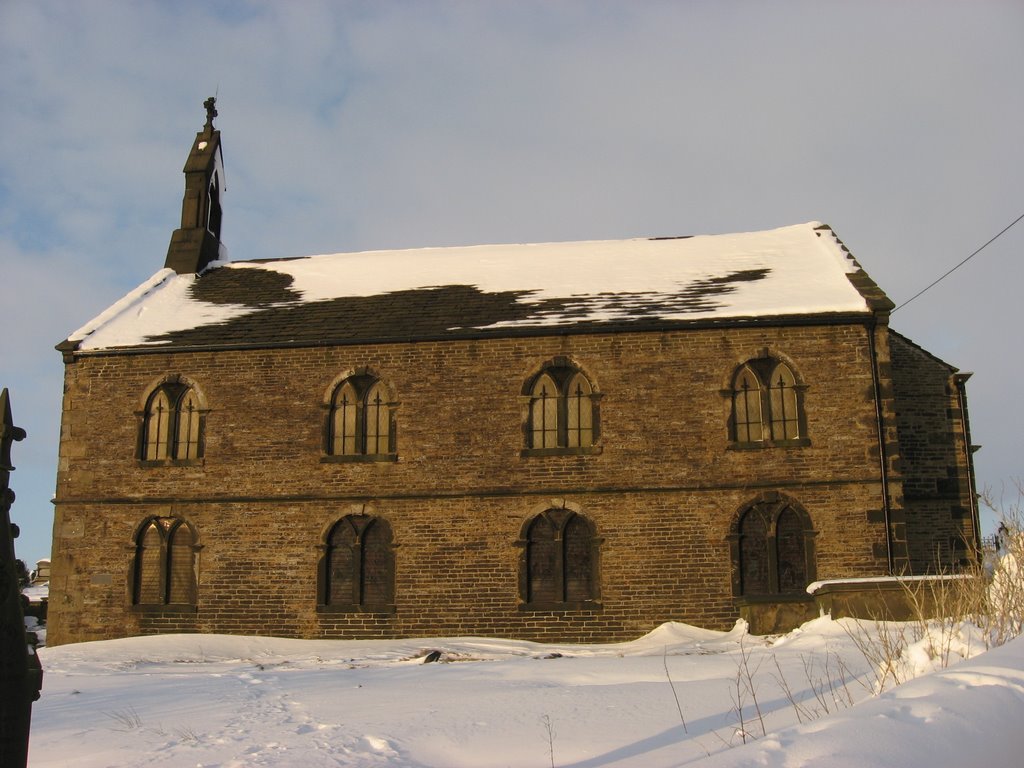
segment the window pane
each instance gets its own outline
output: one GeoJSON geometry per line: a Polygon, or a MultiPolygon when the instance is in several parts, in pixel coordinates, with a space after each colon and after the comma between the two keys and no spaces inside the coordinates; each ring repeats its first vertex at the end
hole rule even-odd
{"type": "Polygon", "coordinates": [[[135,586],[134,603],[144,605],[153,605],[163,603],[163,597],[161,591],[161,534],[156,522],[152,520],[138,536],[135,567],[135,586]]]}
{"type": "Polygon", "coordinates": [[[740,523],[740,564],[741,594],[748,595],[767,594],[769,590],[769,565],[767,539],[768,525],[763,513],[758,507],[753,507],[745,513],[740,523]]]}
{"type": "Polygon", "coordinates": [[[348,605],[355,603],[358,599],[355,580],[357,563],[354,556],[356,552],[356,534],[349,518],[346,517],[337,523],[329,536],[327,556],[327,573],[325,603],[348,605]]]}
{"type": "Polygon", "coordinates": [[[800,593],[807,587],[807,575],[804,532],[799,516],[792,508],[787,508],[780,515],[777,522],[776,540],[779,590],[783,593],[800,593]]]}
{"type": "Polygon", "coordinates": [[[569,383],[567,391],[567,396],[568,447],[586,447],[593,445],[593,410],[591,398],[592,390],[590,384],[582,374],[576,374],[569,383]]]}
{"type": "Polygon", "coordinates": [[[390,605],[393,601],[393,576],[390,528],[385,521],[378,518],[370,521],[364,530],[362,540],[363,565],[362,569],[363,587],[363,604],[372,607],[390,605]]]}
{"type": "Polygon", "coordinates": [[[737,442],[757,442],[763,440],[761,406],[761,396],[760,385],[755,375],[748,368],[744,367],[739,374],[734,387],[733,402],[733,416],[737,442]]]}
{"type": "Polygon", "coordinates": [[[171,534],[167,550],[168,565],[167,570],[169,582],[168,599],[169,603],[184,604],[194,604],[196,600],[195,591],[195,583],[193,537],[191,529],[183,523],[179,523],[171,534]]]}
{"type": "Polygon", "coordinates": [[[528,532],[527,551],[527,601],[532,602],[560,602],[561,596],[557,594],[555,571],[556,562],[555,529],[544,515],[539,515],[531,525],[528,532]]]}
{"type": "Polygon", "coordinates": [[[770,386],[771,430],[773,440],[787,440],[800,438],[797,396],[795,385],[795,379],[789,367],[784,364],[778,364],[771,374],[770,386]]]}
{"type": "Polygon", "coordinates": [[[351,383],[346,382],[337,389],[332,404],[332,430],[331,453],[337,455],[345,455],[359,453],[357,434],[356,393],[351,383]]]}
{"type": "Polygon", "coordinates": [[[174,459],[193,459],[199,457],[199,439],[200,417],[197,398],[190,388],[184,394],[179,401],[177,410],[178,428],[174,459]]]}
{"type": "Polygon", "coordinates": [[[545,373],[537,381],[532,389],[531,418],[532,448],[551,448],[558,447],[558,401],[557,390],[552,379],[545,373]]]}
{"type": "Polygon", "coordinates": [[[171,411],[169,400],[165,391],[161,390],[153,394],[148,404],[145,419],[145,445],[143,459],[148,460],[159,460],[166,459],[169,440],[170,415],[171,411]]]}
{"type": "Polygon", "coordinates": [[[595,593],[593,566],[593,534],[590,526],[586,520],[578,516],[574,516],[568,522],[563,532],[565,554],[564,558],[565,580],[565,599],[569,601],[580,601],[594,599],[595,593]]]}
{"type": "Polygon", "coordinates": [[[389,413],[383,385],[378,383],[373,385],[367,393],[365,410],[366,454],[385,454],[389,452],[389,413]]]}

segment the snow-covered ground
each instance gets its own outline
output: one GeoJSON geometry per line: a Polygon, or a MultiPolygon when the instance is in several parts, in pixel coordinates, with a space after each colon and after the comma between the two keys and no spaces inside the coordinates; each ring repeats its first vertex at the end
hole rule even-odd
{"type": "MultiPolygon", "coordinates": [[[[852,638],[875,628],[822,618],[776,640],[747,636],[741,624],[726,634],[671,623],[634,642],[614,645],[549,645],[478,638],[369,641],[315,641],[200,635],[145,637],[40,649],[45,674],[43,696],[34,706],[30,766],[220,766],[399,766],[411,768],[486,768],[490,766],[597,768],[616,766],[670,767],[695,762],[704,766],[927,767],[981,763],[987,767],[1024,765],[1024,643],[1020,640],[874,695],[878,675],[852,638]]],[[[981,650],[967,634],[951,646],[954,658],[981,650]]],[[[930,660],[918,647],[903,655],[921,671],[930,660]]]]}

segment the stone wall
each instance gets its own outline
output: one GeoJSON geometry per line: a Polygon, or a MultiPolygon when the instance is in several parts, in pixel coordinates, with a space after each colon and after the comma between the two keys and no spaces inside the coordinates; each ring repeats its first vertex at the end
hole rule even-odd
{"type": "Polygon", "coordinates": [[[967,564],[977,553],[973,490],[970,478],[970,450],[964,428],[965,422],[953,368],[897,334],[892,334],[893,381],[897,397],[896,417],[902,459],[903,501],[909,551],[909,571],[913,574],[926,574],[951,570],[967,564]]]}
{"type": "MultiPolygon", "coordinates": [[[[779,491],[801,504],[814,522],[818,579],[879,575],[887,573],[878,434],[868,332],[863,325],[794,325],[375,345],[196,352],[154,350],[145,354],[79,355],[67,368],[55,522],[49,640],[52,644],[164,631],[229,632],[304,637],[368,637],[482,634],[545,640],[609,641],[634,637],[669,619],[725,629],[739,615],[731,589],[728,531],[739,509],[763,490],[779,491]],[[589,518],[601,539],[599,605],[583,611],[525,611],[518,588],[523,525],[539,511],[564,504],[589,518]],[[316,612],[316,566],[327,529],[342,516],[362,509],[387,519],[394,534],[396,569],[395,612],[328,614],[316,612]],[[808,446],[731,450],[727,427],[731,402],[725,394],[737,365],[766,351],[788,362],[804,383],[808,446]],[[557,355],[578,363],[600,395],[600,450],[588,455],[522,456],[527,405],[521,394],[524,381],[557,355]],[[355,463],[323,461],[325,401],[340,375],[366,366],[388,383],[396,399],[397,461],[355,463]],[[191,611],[138,611],[129,604],[133,538],[143,520],[154,515],[183,517],[198,531],[198,607],[191,611]],[[193,466],[142,466],[137,457],[141,413],[148,393],[168,375],[180,375],[195,387],[206,405],[204,457],[193,466]]],[[[902,498],[895,444],[887,452],[892,499],[902,498]]],[[[882,381],[887,439],[893,443],[891,386],[882,381]]]]}

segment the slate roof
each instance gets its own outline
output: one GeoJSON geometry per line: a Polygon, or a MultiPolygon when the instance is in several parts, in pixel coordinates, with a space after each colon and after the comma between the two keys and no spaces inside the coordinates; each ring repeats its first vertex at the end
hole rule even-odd
{"type": "Polygon", "coordinates": [[[339,254],[279,260],[216,262],[199,276],[162,271],[69,337],[58,349],[86,352],[358,343],[679,328],[699,324],[821,322],[893,307],[827,225],[811,223],[762,232],[682,238],[661,238],[527,245],[480,246],[339,254]]]}

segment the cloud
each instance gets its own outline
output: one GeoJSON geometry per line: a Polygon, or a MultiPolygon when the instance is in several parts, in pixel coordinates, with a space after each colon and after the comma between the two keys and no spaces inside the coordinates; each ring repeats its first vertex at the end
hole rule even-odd
{"type": "MultiPolygon", "coordinates": [[[[676,2],[352,3],[57,2],[8,0],[0,12],[0,249],[6,285],[17,285],[18,334],[3,343],[5,380],[15,400],[57,422],[61,364],[51,345],[161,267],[171,231],[179,224],[184,155],[203,122],[202,100],[218,90],[227,172],[224,235],[232,257],[248,259],[363,249],[746,231],[817,219],[832,224],[869,272],[898,301],[907,298],[994,234],[1023,210],[1024,96],[1016,79],[1024,67],[1024,9],[1017,2],[962,3],[676,2]]],[[[1018,354],[1007,353],[1003,337],[1022,324],[1018,296],[1024,231],[1019,226],[947,282],[893,317],[894,326],[948,361],[974,371],[972,416],[983,483],[1019,474],[1020,441],[1006,425],[1024,420],[1013,385],[1024,373],[1018,354]]],[[[32,435],[46,435],[45,459],[23,463],[18,472],[38,478],[20,496],[47,497],[53,485],[53,425],[41,422],[32,435]]]]}

